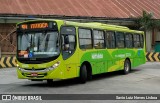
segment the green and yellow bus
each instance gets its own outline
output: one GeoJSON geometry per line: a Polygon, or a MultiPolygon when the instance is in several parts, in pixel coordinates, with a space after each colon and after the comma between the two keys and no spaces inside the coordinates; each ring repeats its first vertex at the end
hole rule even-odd
{"type": "Polygon", "coordinates": [[[129,73],[132,68],[140,65],[146,63],[145,56],[145,44],[144,33],[141,31],[132,30],[127,27],[123,26],[119,26],[99,23],[94,22],[88,23],[84,23],[74,22],[62,20],[55,20],[46,19],[42,20],[32,20],[23,22],[17,24],[17,59],[17,70],[18,78],[22,79],[37,80],[47,80],[48,83],[52,83],[53,80],[60,80],[65,79],[74,78],[78,77],[81,82],[84,83],[88,80],[92,78],[92,74],[93,75],[109,72],[117,71],[121,71],[125,74],[129,73]]]}

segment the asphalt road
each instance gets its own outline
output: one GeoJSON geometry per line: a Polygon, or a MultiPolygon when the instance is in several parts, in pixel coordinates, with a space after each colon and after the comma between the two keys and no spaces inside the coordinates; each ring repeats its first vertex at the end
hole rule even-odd
{"type": "MultiPolygon", "coordinates": [[[[81,84],[76,80],[78,79],[74,79],[59,81],[55,81],[53,85],[51,86],[47,85],[47,81],[31,81],[27,80],[17,79],[16,70],[15,68],[10,68],[0,69],[0,93],[3,94],[54,94],[160,94],[160,63],[158,62],[149,62],[141,66],[137,67],[132,70],[130,74],[126,75],[121,75],[119,72],[107,73],[101,75],[97,75],[93,77],[93,80],[89,81],[85,84],[81,84]]],[[[89,103],[94,102],[96,103],[97,101],[90,100],[84,101],[80,100],[82,101],[76,101],[76,103],[85,102],[89,103]]],[[[63,103],[66,102],[71,103],[75,101],[66,101],[60,100],[55,102],[63,103]]],[[[117,100],[119,101],[107,101],[107,102],[119,103],[123,103],[125,101],[121,101],[117,100]]],[[[135,102],[139,103],[139,101],[131,101],[131,103],[135,103],[135,102]]],[[[140,101],[145,103],[147,102],[151,102],[151,101],[140,101]]],[[[153,102],[152,103],[156,102],[158,103],[158,101],[152,101],[153,102]]],[[[102,101],[101,102],[107,103],[106,102],[106,101],[102,101]]],[[[46,101],[47,103],[52,101],[46,101]]],[[[26,102],[27,103],[27,101],[23,101],[24,102],[25,103],[26,102]]],[[[6,103],[9,101],[5,101],[6,103]]],[[[21,101],[17,101],[19,102],[23,102],[21,101]]],[[[39,101],[39,103],[43,103],[41,102],[39,101]]]]}

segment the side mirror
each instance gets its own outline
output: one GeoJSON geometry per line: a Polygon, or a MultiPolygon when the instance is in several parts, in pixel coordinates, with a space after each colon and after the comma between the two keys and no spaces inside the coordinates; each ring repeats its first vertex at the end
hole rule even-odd
{"type": "Polygon", "coordinates": [[[69,44],[64,44],[64,50],[69,50],[69,44]]]}
{"type": "Polygon", "coordinates": [[[68,34],[66,37],[65,35],[64,42],[65,44],[69,44],[69,39],[68,34]]]}

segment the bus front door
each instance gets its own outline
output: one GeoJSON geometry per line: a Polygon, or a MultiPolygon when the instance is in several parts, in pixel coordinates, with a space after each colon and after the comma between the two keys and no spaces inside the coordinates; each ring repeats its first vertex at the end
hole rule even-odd
{"type": "Polygon", "coordinates": [[[73,78],[77,76],[78,66],[78,60],[80,60],[76,57],[78,56],[78,52],[76,52],[76,48],[75,44],[76,46],[75,40],[76,42],[75,35],[62,35],[62,54],[64,62],[64,67],[66,67],[62,70],[64,70],[64,77],[67,78],[73,78]]]}

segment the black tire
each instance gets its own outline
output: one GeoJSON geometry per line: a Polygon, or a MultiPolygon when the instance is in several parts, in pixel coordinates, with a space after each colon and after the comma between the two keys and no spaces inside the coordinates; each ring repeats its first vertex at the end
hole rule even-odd
{"type": "Polygon", "coordinates": [[[87,72],[86,65],[82,65],[80,69],[80,75],[79,80],[80,78],[80,83],[86,83],[87,79],[87,72]]]}
{"type": "Polygon", "coordinates": [[[88,81],[92,80],[92,72],[88,72],[87,75],[87,79],[88,81]]]}
{"type": "Polygon", "coordinates": [[[129,60],[127,58],[124,63],[123,75],[124,74],[128,74],[131,70],[131,65],[129,60]]]}
{"type": "Polygon", "coordinates": [[[49,85],[53,85],[53,79],[47,79],[47,84],[49,85]]]}

